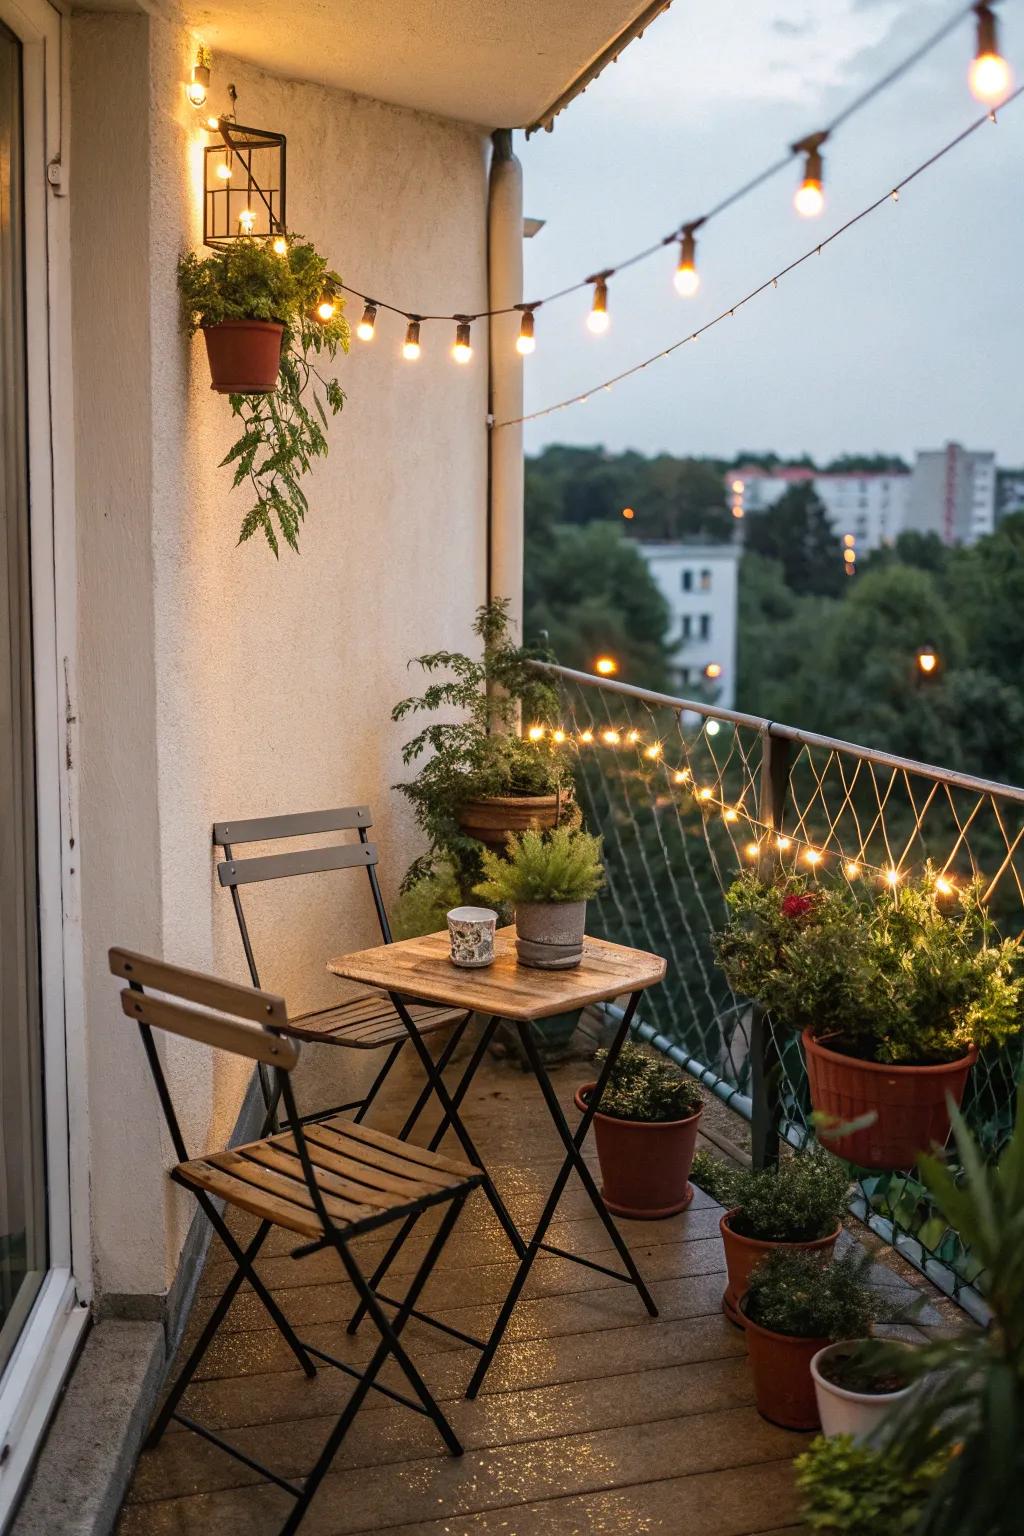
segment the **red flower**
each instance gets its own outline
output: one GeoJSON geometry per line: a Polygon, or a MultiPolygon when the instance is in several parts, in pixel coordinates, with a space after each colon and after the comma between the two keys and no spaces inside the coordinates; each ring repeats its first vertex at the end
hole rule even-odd
{"type": "Polygon", "coordinates": [[[811,911],[814,905],[813,895],[792,893],[784,898],[781,904],[781,913],[788,918],[795,919],[801,918],[811,911]]]}

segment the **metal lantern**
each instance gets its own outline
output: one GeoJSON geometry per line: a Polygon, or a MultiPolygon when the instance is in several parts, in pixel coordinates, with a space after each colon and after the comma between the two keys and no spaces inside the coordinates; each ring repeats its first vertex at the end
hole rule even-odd
{"type": "Polygon", "coordinates": [[[220,140],[207,146],[204,153],[204,200],[203,243],[214,248],[222,248],[232,240],[249,236],[265,239],[286,231],[286,137],[282,134],[241,125],[223,116],[210,125],[210,132],[220,140]]]}

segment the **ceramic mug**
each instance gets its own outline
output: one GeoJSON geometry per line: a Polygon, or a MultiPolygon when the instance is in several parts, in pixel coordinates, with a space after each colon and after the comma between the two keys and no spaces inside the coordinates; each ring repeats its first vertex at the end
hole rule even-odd
{"type": "Polygon", "coordinates": [[[452,909],[447,915],[450,938],[452,963],[463,968],[475,968],[487,966],[493,963],[495,958],[494,940],[497,920],[497,913],[487,908],[466,906],[452,909]]]}

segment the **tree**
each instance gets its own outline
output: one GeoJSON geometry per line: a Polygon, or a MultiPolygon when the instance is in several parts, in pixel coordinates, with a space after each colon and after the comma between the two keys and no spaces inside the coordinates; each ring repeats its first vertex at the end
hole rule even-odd
{"type": "Polygon", "coordinates": [[[801,483],[789,487],[775,505],[763,512],[748,516],[746,524],[746,547],[749,551],[777,561],[782,567],[787,585],[798,594],[837,595],[844,583],[842,547],[828,520],[824,507],[810,483],[801,483]]]}
{"type": "Polygon", "coordinates": [[[647,540],[686,540],[724,542],[732,537],[733,523],[725,502],[722,464],[717,460],[675,457],[664,453],[650,460],[635,452],[612,455],[599,448],[576,448],[552,444],[535,458],[526,460],[526,514],[528,528],[534,531],[564,523],[583,525],[600,520],[618,523],[629,536],[647,540]],[[621,515],[628,506],[635,515],[627,521],[621,515]]]}

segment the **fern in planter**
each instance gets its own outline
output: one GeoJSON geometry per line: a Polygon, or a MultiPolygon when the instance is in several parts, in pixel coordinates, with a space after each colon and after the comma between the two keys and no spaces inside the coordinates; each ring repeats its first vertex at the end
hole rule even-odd
{"type": "Polygon", "coordinates": [[[256,498],[240,525],[239,544],[262,530],[275,556],[279,554],[278,531],[291,548],[298,551],[298,532],[309,505],[300,482],[316,458],[327,456],[328,415],[341,411],[345,396],[336,378],[321,373],[322,363],[334,361],[339,348],[347,353],[350,335],[337,275],[311,244],[292,238],[283,254],[275,251],[271,242],[244,237],[204,259],[189,251],[178,260],[178,279],[183,325],[189,334],[233,320],[258,320],[284,326],[280,367],[276,387],[266,394],[231,394],[231,407],[243,430],[220,466],[234,465],[234,488],[248,481],[256,498]],[[320,317],[318,307],[331,304],[330,316],[320,317]]]}
{"type": "Polygon", "coordinates": [[[561,826],[546,836],[532,830],[508,838],[507,857],[503,858],[485,849],[482,858],[485,879],[474,887],[474,893],[491,904],[515,906],[526,903],[575,903],[587,900],[596,894],[605,881],[600,857],[601,838],[585,832],[561,826]]]}

